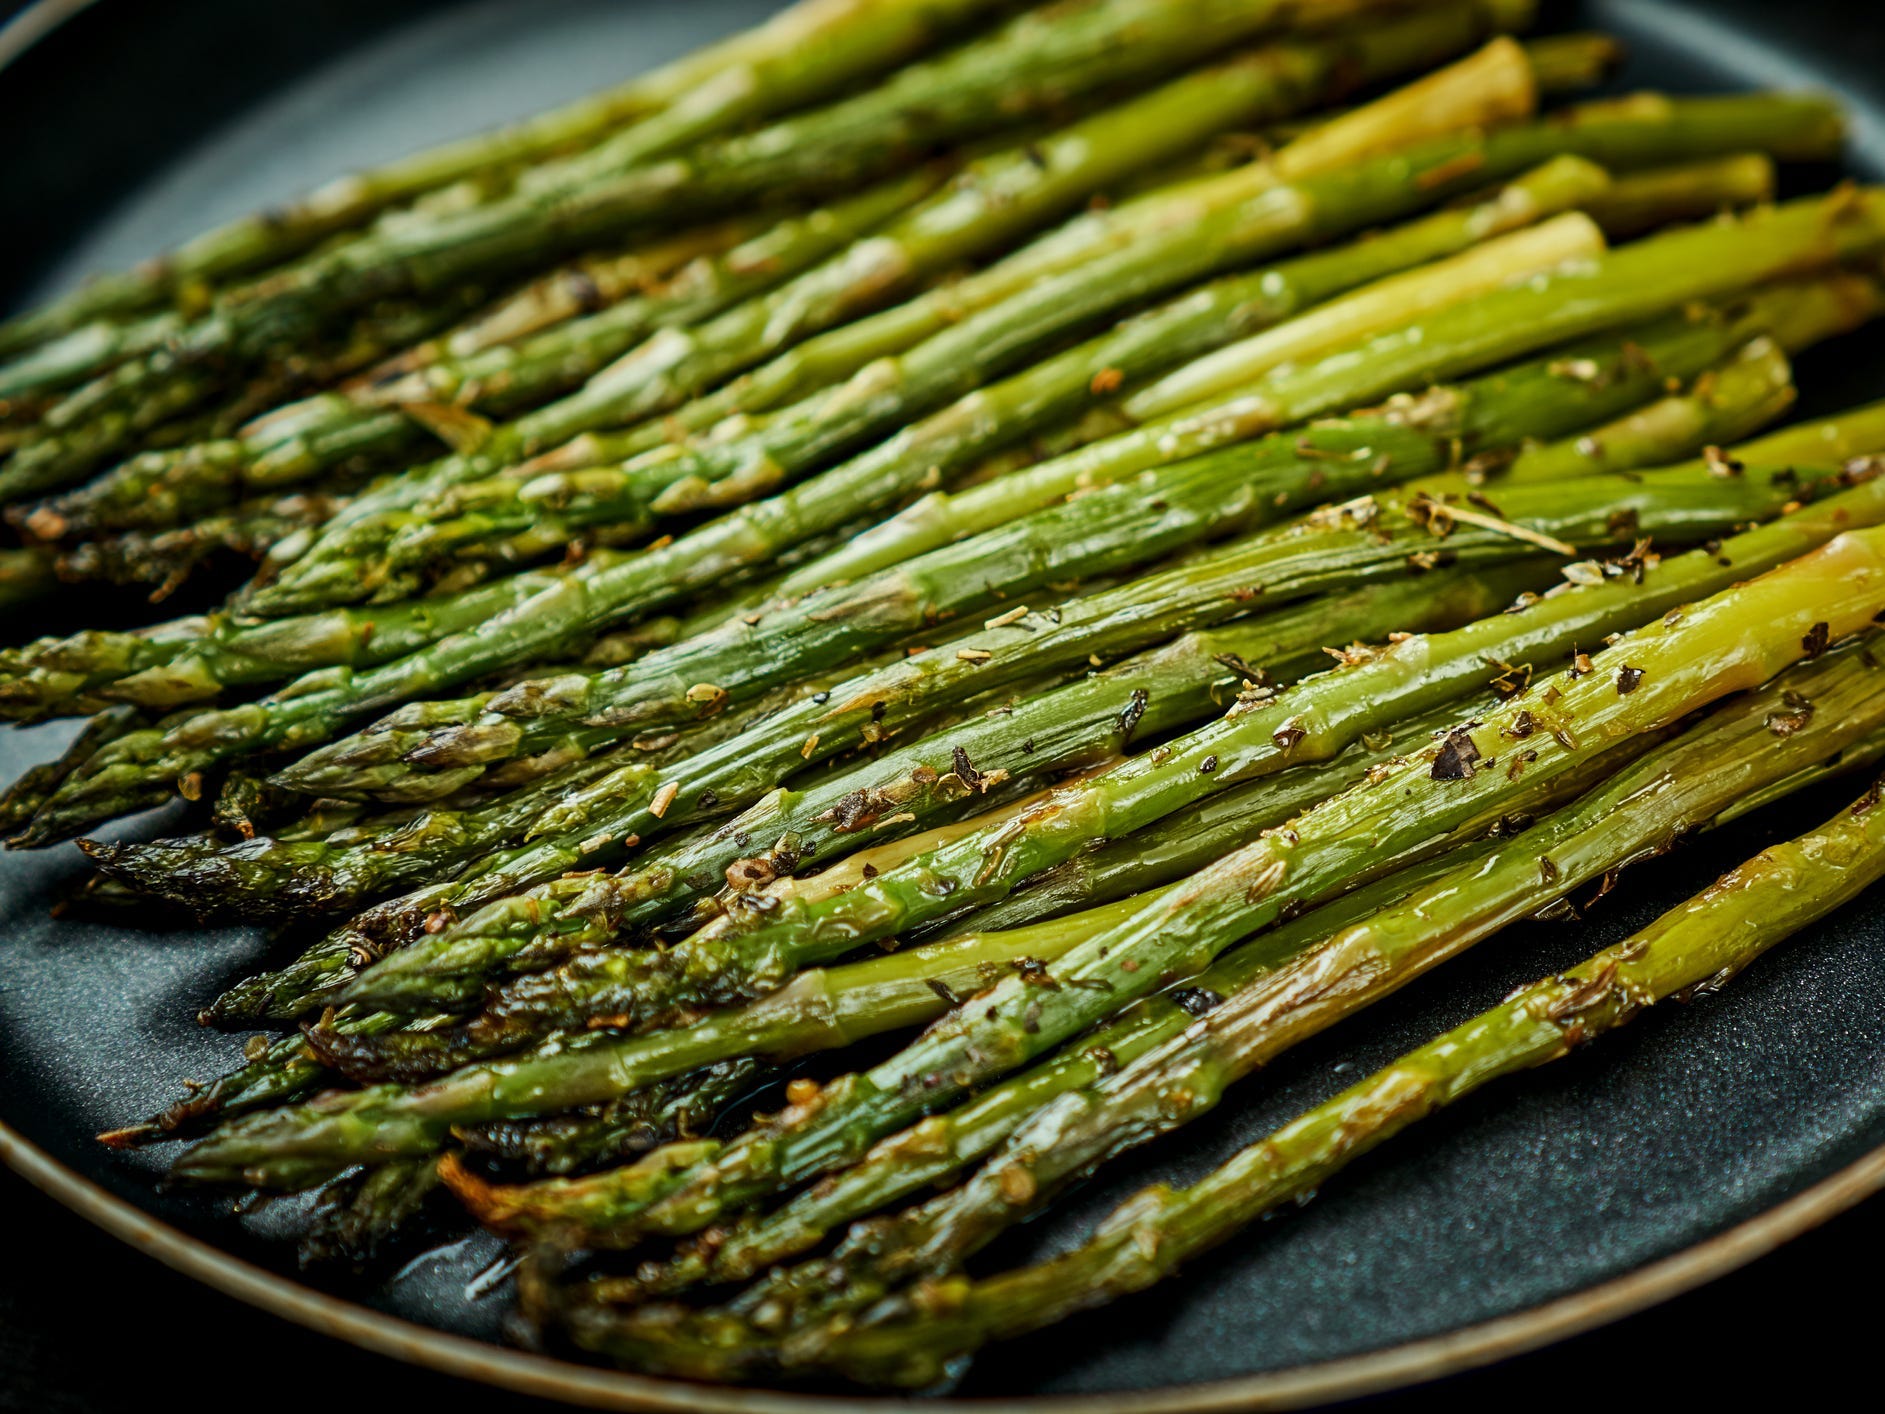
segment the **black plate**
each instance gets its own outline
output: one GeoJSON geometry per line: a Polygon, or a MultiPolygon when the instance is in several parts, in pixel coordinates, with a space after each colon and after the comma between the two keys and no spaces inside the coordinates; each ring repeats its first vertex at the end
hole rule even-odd
{"type": "MultiPolygon", "coordinates": [[[[1654,1016],[1578,1058],[1465,1104],[1349,1170],[1319,1201],[1267,1224],[1169,1289],[984,1356],[959,1392],[976,1396],[1158,1391],[1182,1404],[1278,1389],[1275,1380],[1206,1392],[1204,1383],[1288,1374],[1298,1395],[1331,1395],[1515,1348],[1680,1288],[1885,1181],[1885,939],[1877,890],[1757,966],[1721,998],[1654,1016]]],[[[116,266],[344,169],[590,89],[766,12],[768,0],[482,0],[473,4],[345,0],[257,6],[204,0],[188,6],[37,6],[78,12],[0,69],[0,131],[7,147],[5,303],[26,303],[99,266],[116,266]]],[[[482,1235],[448,1243],[374,1280],[312,1278],[312,1288],[366,1309],[302,1302],[268,1273],[291,1276],[292,1205],[238,1218],[223,1197],[157,1191],[162,1155],[108,1156],[90,1137],[171,1099],[179,1079],[225,1069],[238,1043],[191,1024],[198,1004],[268,955],[261,935],[244,931],[136,932],[46,916],[81,864],[66,850],[0,859],[0,1074],[0,1151],[93,1216],[162,1249],[161,1255],[269,1307],[417,1359],[467,1370],[468,1346],[411,1337],[385,1314],[476,1340],[499,1340],[506,1290],[486,1277],[499,1250],[482,1235]],[[134,1208],[176,1231],[132,1231],[134,1208]],[[247,1260],[260,1272],[215,1263],[210,1248],[247,1260]]],[[[1853,784],[1787,804],[1640,871],[1582,924],[1522,927],[1286,1058],[1216,1115],[1095,1183],[991,1256],[1003,1262],[1054,1249],[1153,1175],[1184,1179],[1376,1064],[1533,978],[1623,935],[1766,843],[1815,824],[1858,788],[1853,784]]],[[[1885,22],[1872,7],[1613,1],[1570,8],[1557,19],[1617,29],[1635,46],[1628,84],[1694,88],[1818,84],[1842,91],[1858,117],[1855,168],[1875,180],[1885,167],[1885,22]]],[[[1809,414],[1885,393],[1885,364],[1862,337],[1801,360],[1809,414]]],[[[597,1402],[659,1399],[649,1382],[560,1376],[541,1362],[495,1360],[467,1373],[597,1402]]],[[[54,725],[0,737],[0,771],[10,774],[57,751],[69,729],[54,725]]],[[[0,33],[0,58],[27,32],[0,33]]]]}

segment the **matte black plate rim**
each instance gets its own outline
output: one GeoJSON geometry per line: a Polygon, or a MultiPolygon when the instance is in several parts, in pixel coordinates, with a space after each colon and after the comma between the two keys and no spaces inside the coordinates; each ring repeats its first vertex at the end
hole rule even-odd
{"type": "MultiPolygon", "coordinates": [[[[929,1402],[929,1407],[971,1409],[988,1414],[1076,1409],[1092,1414],[1202,1414],[1206,1411],[1309,1407],[1422,1383],[1534,1350],[1611,1323],[1723,1277],[1885,1189],[1885,1144],[1845,1168],[1753,1218],[1639,1270],[1536,1307],[1444,1334],[1353,1357],[1227,1381],[1140,1393],[929,1402]]],[[[523,1394],[593,1408],[697,1414],[806,1414],[812,1410],[908,1411],[906,1399],[801,1395],[775,1391],[698,1385],[590,1367],[446,1333],[321,1293],[233,1256],[156,1218],[57,1161],[5,1122],[0,1120],[0,1162],[80,1217],[147,1256],[238,1301],[326,1336],[414,1365],[523,1394]]],[[[97,0],[39,0],[0,26],[1,69],[97,0]]]]}
{"type": "MultiPolygon", "coordinates": [[[[1602,1326],[1723,1277],[1885,1189],[1885,1145],[1796,1196],[1716,1236],[1623,1276],[1538,1307],[1431,1338],[1355,1357],[1235,1380],[1136,1394],[935,1402],[931,1407],[1020,1412],[1077,1409],[1092,1414],[1202,1414],[1206,1411],[1307,1407],[1404,1387],[1495,1362],[1602,1326]]],[[[145,1213],[53,1159],[5,1123],[0,1121],[0,1161],[81,1217],[163,1264],[251,1306],[359,1347],[416,1365],[516,1392],[596,1408],[688,1414],[806,1414],[812,1410],[908,1411],[908,1402],[864,1397],[800,1396],[773,1391],[703,1386],[591,1368],[440,1332],[323,1294],[244,1262],[145,1213]]]]}

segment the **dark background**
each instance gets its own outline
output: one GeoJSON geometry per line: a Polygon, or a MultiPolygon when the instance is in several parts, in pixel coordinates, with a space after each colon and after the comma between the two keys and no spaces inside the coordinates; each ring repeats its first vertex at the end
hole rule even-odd
{"type": "MultiPolygon", "coordinates": [[[[0,1410],[115,1414],[171,1399],[253,1403],[280,1414],[363,1401],[368,1409],[453,1405],[494,1412],[546,1408],[351,1349],[263,1315],[172,1273],[90,1227],[8,1173],[0,1174],[0,1410]]],[[[1790,1400],[1848,1399],[1876,1385],[1879,1257],[1885,1254],[1885,1199],[1850,1213],[1727,1279],[1606,1329],[1505,1364],[1364,1404],[1368,1409],[1399,1410],[1671,1405],[1740,1408],[1783,1385],[1790,1400]]],[[[114,23],[139,30],[133,67],[94,66],[87,101],[64,105],[73,122],[111,133],[112,170],[60,170],[59,144],[42,142],[12,115],[38,110],[48,96],[0,78],[0,168],[53,195],[49,207],[11,210],[0,193],[0,305],[37,272],[9,254],[32,244],[32,230],[78,226],[161,152],[188,141],[361,31],[395,24],[430,6],[427,0],[284,0],[244,5],[105,0],[114,23]],[[215,56],[216,83],[181,95],[165,91],[166,55],[189,49],[200,62],[206,46],[215,56]],[[192,12],[214,11],[215,25],[191,23],[192,12]]],[[[1876,0],[1817,6],[1797,19],[1810,31],[1851,22],[1843,39],[1854,64],[1885,74],[1885,43],[1876,0]]],[[[1779,0],[1719,0],[1718,12],[1785,10],[1779,0]]],[[[93,14],[48,42],[79,50],[93,14]]],[[[0,0],[0,19],[23,6],[0,0]]]]}

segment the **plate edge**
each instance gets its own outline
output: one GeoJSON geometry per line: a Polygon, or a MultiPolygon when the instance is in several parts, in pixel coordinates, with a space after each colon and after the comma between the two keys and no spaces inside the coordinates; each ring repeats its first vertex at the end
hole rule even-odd
{"type": "MultiPolygon", "coordinates": [[[[1204,1414],[1230,1410],[1302,1408],[1426,1382],[1496,1362],[1605,1325],[1722,1277],[1885,1189],[1885,1144],[1802,1192],[1713,1237],[1616,1278],[1528,1310],[1385,1350],[1278,1372],[1168,1390],[1002,1400],[925,1400],[928,1408],[1042,1414],[1058,1409],[1091,1414],[1204,1414]]],[[[907,1400],[868,1397],[814,1396],[698,1385],[587,1367],[437,1331],[317,1292],[226,1253],[153,1217],[60,1163],[0,1120],[0,1163],[95,1226],[169,1267],[241,1302],[314,1331],[422,1368],[568,1404],[649,1414],[886,1414],[911,1408],[907,1400]]]]}
{"type": "MultiPolygon", "coordinates": [[[[1214,1411],[1305,1408],[1431,1381],[1510,1358],[1606,1325],[1723,1277],[1885,1189],[1885,1144],[1845,1168],[1737,1226],[1623,1276],[1528,1310],[1385,1350],[1263,1375],[1163,1391],[1005,1400],[925,1400],[925,1407],[1028,1414],[1064,1409],[1089,1414],[1210,1414],[1214,1411]]],[[[451,1335],[323,1294],[245,1262],[150,1216],[54,1159],[0,1120],[0,1163],[68,1209],[127,1245],[224,1295],[309,1330],[421,1368],[567,1404],[648,1414],[885,1414],[909,1412],[909,1401],[866,1397],[815,1397],[691,1384],[587,1367],[451,1335]]],[[[35,0],[0,25],[0,70],[5,68],[96,0],[35,0]]]]}

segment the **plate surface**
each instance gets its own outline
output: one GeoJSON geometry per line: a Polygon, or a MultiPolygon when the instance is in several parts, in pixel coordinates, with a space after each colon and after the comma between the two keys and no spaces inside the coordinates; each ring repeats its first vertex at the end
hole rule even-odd
{"type": "MultiPolygon", "coordinates": [[[[1266,1389],[1327,1396],[1527,1343],[1677,1289],[1878,1186],[1885,1132],[1885,897],[1877,890],[1760,963],[1719,998],[1653,1016],[1569,1062],[1477,1098],[1356,1165],[1314,1203],[1270,1221],[1169,1288],[984,1356],[957,1392],[980,1397],[1127,1394],[1129,1403],[1198,1404],[1266,1389]]],[[[0,131],[28,135],[10,193],[38,222],[7,222],[8,271],[34,275],[7,298],[24,303],[100,266],[117,266],[338,171],[592,89],[764,14],[768,0],[479,0],[475,2],[252,7],[201,2],[157,32],[122,3],[88,9],[0,70],[0,131]],[[86,112],[80,78],[119,102],[86,112]]],[[[272,1310],[290,1302],[292,1203],[237,1217],[224,1197],[156,1190],[164,1155],[107,1156],[90,1136],[159,1107],[185,1078],[224,1070],[241,1040],[202,1031],[189,1020],[203,1000],[271,955],[263,935],[245,929],[137,932],[46,915],[83,868],[70,849],[0,859],[0,1123],[0,1153],[95,1218],[272,1310]],[[252,1264],[208,1270],[203,1245],[252,1264]],[[128,1233],[133,1208],[165,1227],[128,1233]]],[[[1056,1249],[1153,1176],[1184,1180],[1369,1068],[1535,977],[1625,935],[1738,860],[1831,814],[1858,783],[1786,804],[1640,870],[1583,923],[1518,927],[1250,1080],[1218,1114],[1109,1173],[989,1255],[1003,1264],[1056,1249]]],[[[1619,29],[1636,48],[1627,83],[1687,88],[1816,83],[1842,90],[1860,118],[1854,165],[1874,179],[1885,165],[1885,21],[1833,5],[1615,3],[1569,9],[1560,19],[1619,29]]],[[[476,1341],[499,1341],[508,1296],[488,1237],[451,1241],[375,1279],[306,1278],[319,1299],[284,1313],[355,1339],[484,1378],[595,1402],[664,1402],[655,1383],[572,1371],[410,1331],[387,1316],[476,1341]]],[[[1808,414],[1885,392],[1885,363],[1863,337],[1801,360],[1808,414]]],[[[0,771],[10,775],[58,750],[70,728],[56,724],[0,736],[0,771]]],[[[668,1391],[682,1408],[767,1404],[772,1400],[668,1391]]]]}

